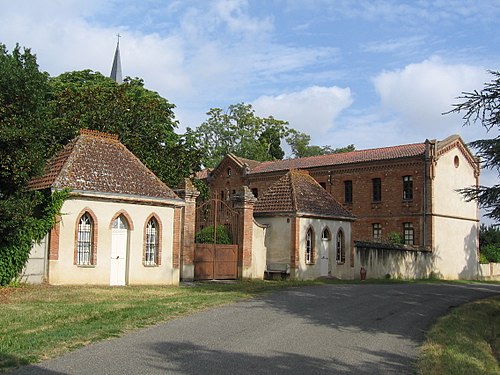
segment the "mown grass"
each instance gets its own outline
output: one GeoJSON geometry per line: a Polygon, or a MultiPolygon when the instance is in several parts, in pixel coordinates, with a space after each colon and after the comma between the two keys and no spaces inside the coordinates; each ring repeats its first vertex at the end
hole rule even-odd
{"type": "Polygon", "coordinates": [[[448,375],[500,374],[499,362],[500,358],[500,297],[476,301],[462,306],[453,310],[450,314],[439,319],[428,333],[426,341],[422,348],[420,357],[418,361],[418,370],[420,374],[431,375],[448,375]]]}
{"type": "Polygon", "coordinates": [[[117,336],[128,331],[205,309],[281,288],[314,283],[294,282],[253,282],[231,283],[199,283],[177,287],[113,287],[51,286],[47,285],[35,286],[8,287],[0,288],[0,371],[50,358],[95,341],[117,336]]]}
{"type": "MultiPolygon", "coordinates": [[[[288,287],[330,283],[360,283],[358,281],[318,280],[309,282],[295,281],[207,282],[168,287],[137,286],[117,287],[48,286],[50,285],[7,287],[0,288],[0,372],[16,367],[54,357],[92,342],[118,336],[126,332],[223,304],[288,287]]],[[[500,346],[498,335],[500,328],[500,298],[478,302],[455,309],[450,316],[442,319],[430,332],[418,363],[418,372],[422,374],[499,374],[498,365],[500,346]]],[[[395,280],[367,280],[366,283],[401,283],[409,281],[395,280]]]]}

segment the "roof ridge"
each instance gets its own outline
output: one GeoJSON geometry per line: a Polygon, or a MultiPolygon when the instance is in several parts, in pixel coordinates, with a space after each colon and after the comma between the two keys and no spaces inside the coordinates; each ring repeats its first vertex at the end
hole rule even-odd
{"type": "Polygon", "coordinates": [[[119,139],[118,135],[116,134],[103,132],[95,130],[87,129],[80,129],[80,132],[79,132],[81,136],[90,136],[104,139],[108,139],[118,141],[119,139]]]}

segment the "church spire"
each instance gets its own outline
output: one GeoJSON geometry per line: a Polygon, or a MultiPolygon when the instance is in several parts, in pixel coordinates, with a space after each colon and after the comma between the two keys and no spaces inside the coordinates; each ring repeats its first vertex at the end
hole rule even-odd
{"type": "Polygon", "coordinates": [[[113,63],[111,72],[110,77],[119,84],[123,83],[122,78],[122,74],[121,63],[119,46],[119,42],[121,35],[117,34],[118,39],[117,42],[113,63]]]}

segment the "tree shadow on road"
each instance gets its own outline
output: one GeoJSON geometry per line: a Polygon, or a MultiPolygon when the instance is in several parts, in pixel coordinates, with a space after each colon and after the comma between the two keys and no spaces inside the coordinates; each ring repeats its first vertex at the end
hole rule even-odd
{"type": "Polygon", "coordinates": [[[372,351],[368,354],[374,360],[369,362],[362,362],[354,367],[350,362],[341,358],[332,358],[328,360],[302,355],[277,351],[271,352],[265,355],[256,355],[226,350],[209,349],[203,346],[187,342],[157,342],[150,347],[158,356],[149,359],[150,366],[165,373],[201,374],[288,374],[294,373],[305,374],[374,374],[407,373],[412,358],[383,351],[372,351]]]}

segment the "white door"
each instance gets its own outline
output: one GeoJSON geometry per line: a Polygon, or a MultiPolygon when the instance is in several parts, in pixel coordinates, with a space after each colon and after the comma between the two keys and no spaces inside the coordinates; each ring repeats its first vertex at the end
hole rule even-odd
{"type": "Polygon", "coordinates": [[[328,248],[327,248],[324,243],[321,248],[320,261],[320,275],[323,276],[328,276],[329,266],[329,259],[328,248]]]}
{"type": "Polygon", "coordinates": [[[110,285],[125,285],[126,283],[127,245],[128,247],[128,228],[125,219],[120,215],[113,224],[112,233],[111,261],[110,278],[110,285]]]}

